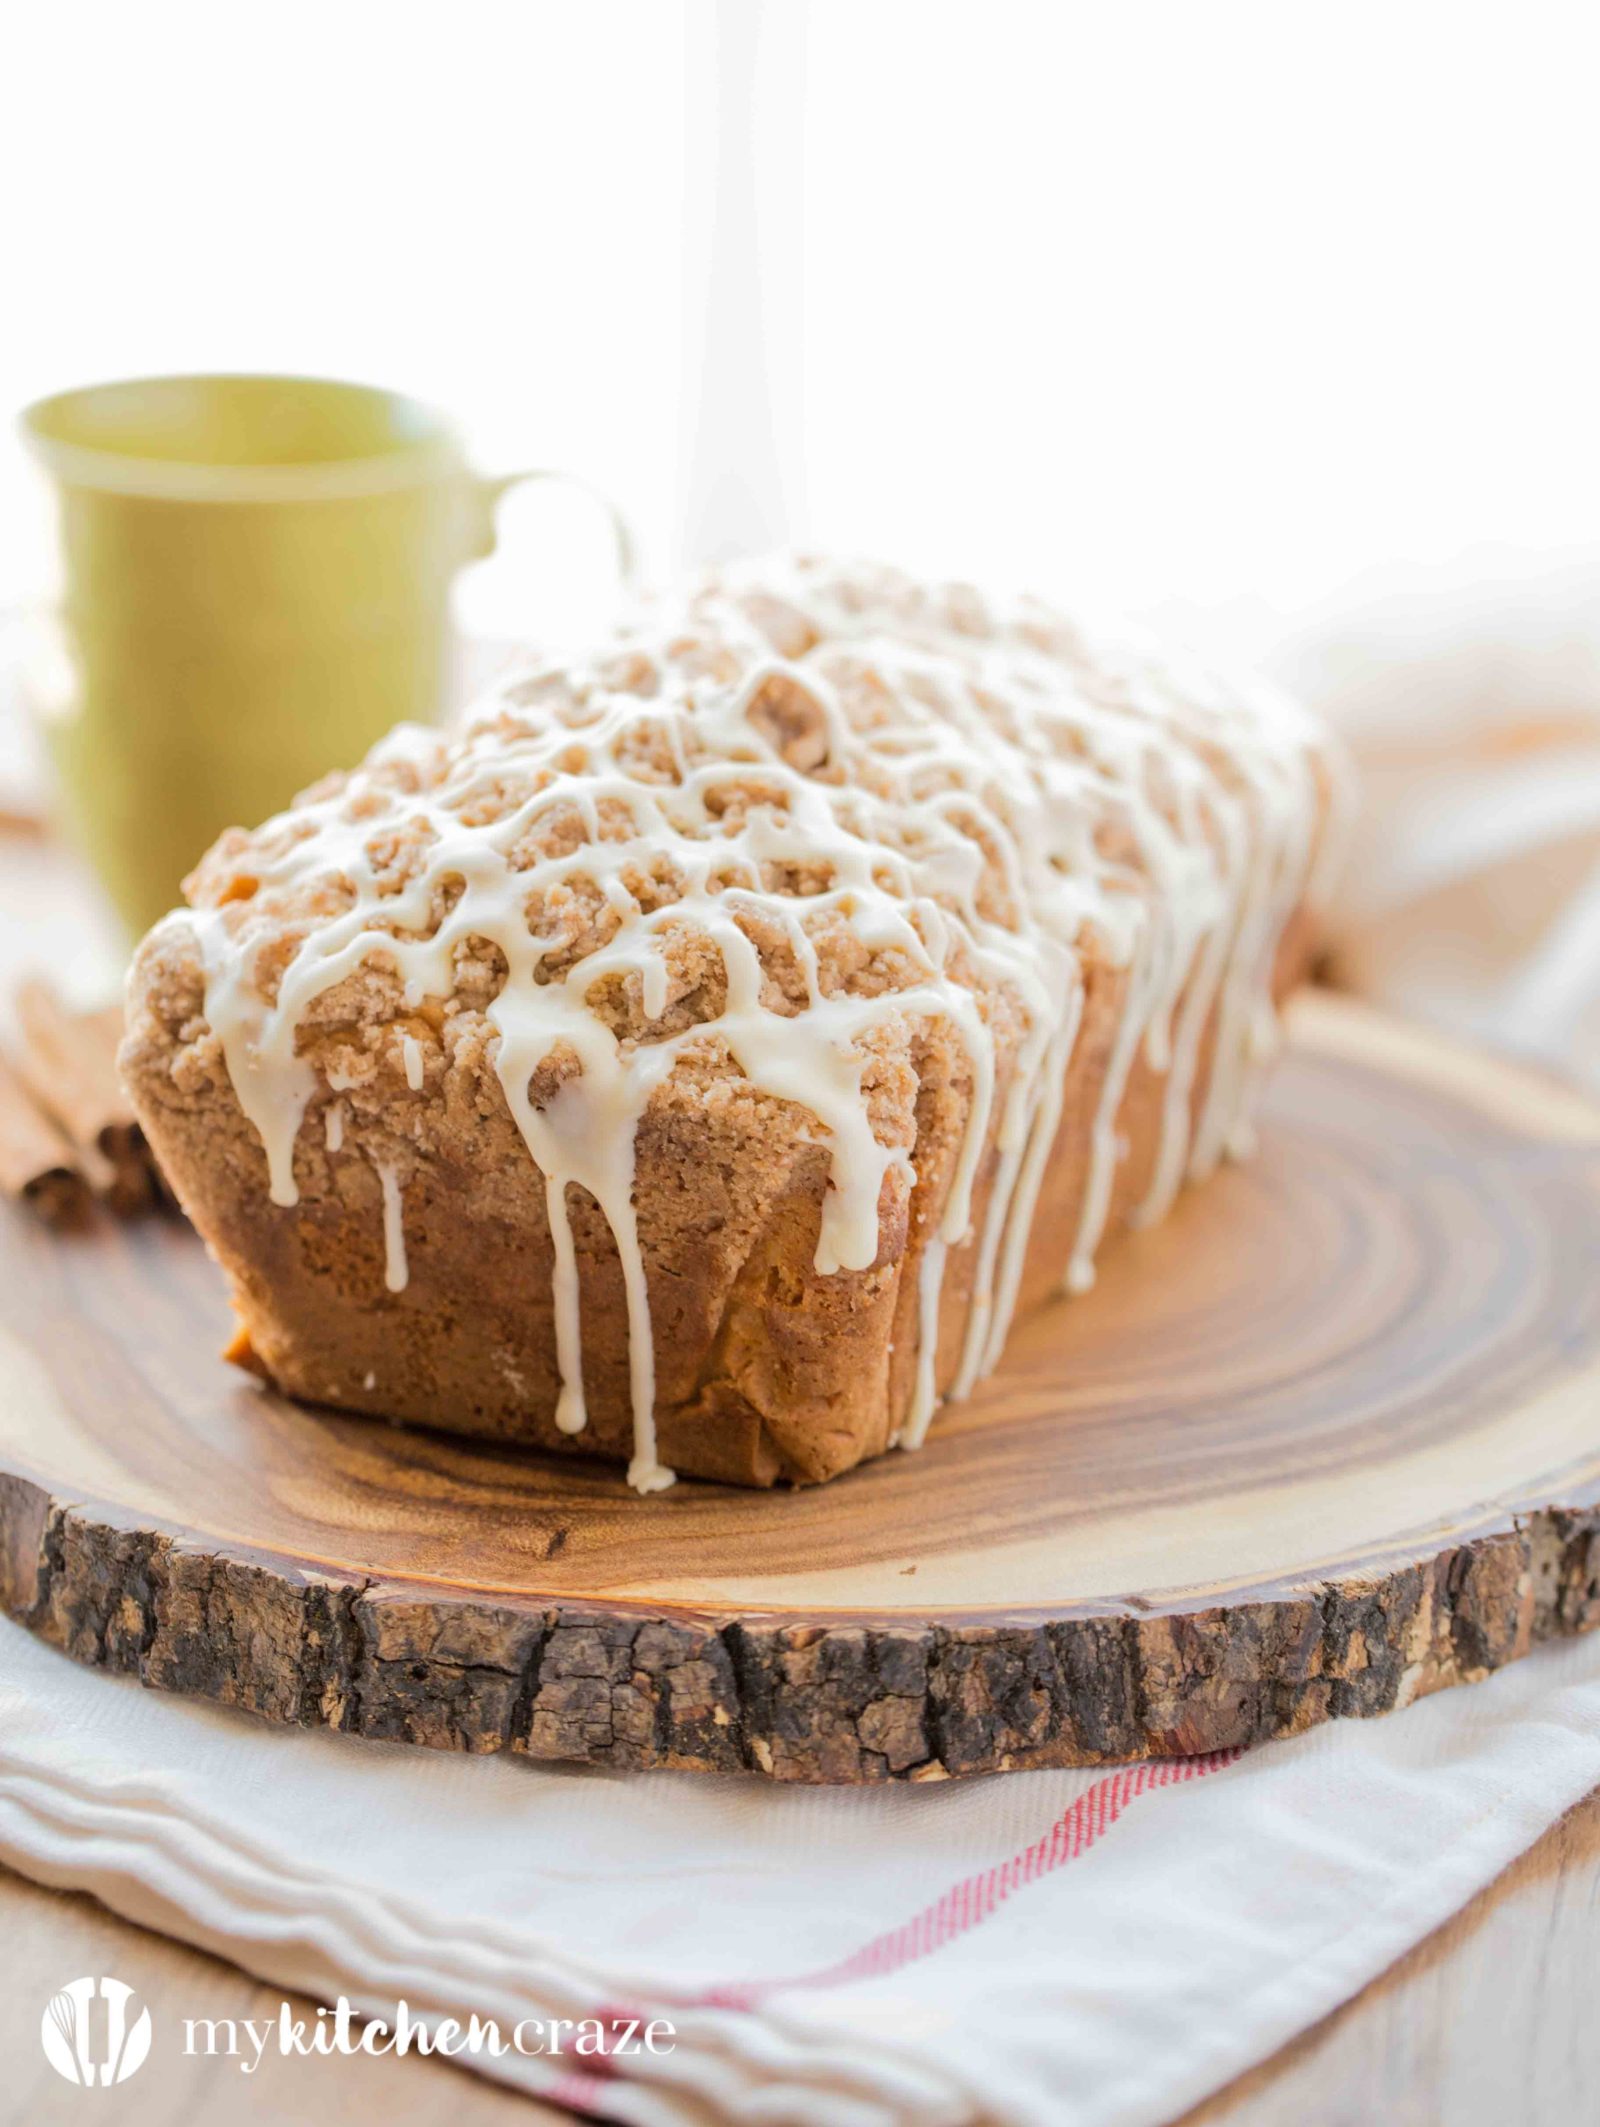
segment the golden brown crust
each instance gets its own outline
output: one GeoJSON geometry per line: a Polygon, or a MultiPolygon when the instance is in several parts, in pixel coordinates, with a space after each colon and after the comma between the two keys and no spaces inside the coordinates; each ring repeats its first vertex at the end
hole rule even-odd
{"type": "Polygon", "coordinates": [[[125,1066],[138,1111],[180,1194],[229,1275],[250,1350],[284,1389],[361,1411],[628,1461],[641,1490],[683,1471],[753,1483],[821,1481],[924,1430],[938,1396],[991,1366],[1012,1308],[1088,1282],[1103,1233],[1163,1206],[1239,1135],[1265,1035],[1274,940],[1280,993],[1298,970],[1335,804],[1335,760],[1295,705],[1136,653],[1102,652],[1032,600],[991,607],[967,586],[921,586],[893,571],[807,561],[736,569],[625,628],[593,659],[509,679],[456,735],[403,731],[259,830],[225,834],[188,883],[193,908],[155,930],[135,962],[125,1066]]]}
{"type": "MultiPolygon", "coordinates": [[[[513,1122],[472,1014],[403,1013],[387,1024],[337,1027],[339,1093],[312,1106],[296,1144],[297,1206],[271,1203],[261,1142],[240,1109],[200,1009],[203,982],[192,938],[176,918],[151,935],[137,961],[122,1065],[139,1114],[175,1190],[228,1274],[242,1330],[259,1370],[290,1395],[411,1423],[626,1462],[632,1446],[627,1315],[616,1243],[597,1206],[574,1193],[573,1220],[581,1273],[588,1427],[575,1437],[557,1431],[550,1236],[541,1181],[513,1122]],[[407,1287],[386,1290],[381,1188],[373,1157],[403,1164],[407,1287]],[[413,1092],[398,1052],[406,1031],[425,1047],[425,1084],[413,1092]],[[325,1115],[333,1098],[343,1110],[342,1144],[329,1150],[325,1115]]],[[[878,1259],[868,1271],[821,1274],[813,1265],[828,1164],[803,1112],[728,1077],[679,1071],[650,1103],[638,1136],[636,1194],[655,1336],[661,1456],[681,1473],[751,1485],[823,1482],[887,1449],[909,1406],[917,1354],[917,1267],[955,1156],[964,1104],[963,1053],[933,1030],[906,1061],[919,1186],[915,1199],[885,1183],[878,1259]]],[[[1098,966],[1089,972],[1085,1018],[1023,1270],[1020,1306],[1032,1309],[1059,1289],[1086,1182],[1088,1140],[1125,977],[1098,966]]],[[[1119,1225],[1150,1183],[1166,1081],[1141,1055],[1134,1063],[1116,1127],[1126,1143],[1111,1214],[1119,1225]]],[[[938,1381],[947,1390],[960,1364],[976,1242],[951,1250],[940,1307],[938,1381]]],[[[1283,995],[1308,961],[1312,925],[1302,912],[1282,937],[1275,988],[1283,995]]],[[[991,1146],[980,1174],[973,1225],[978,1232],[995,1161],[991,1146]]],[[[1197,1113],[1205,1095],[1210,1029],[1192,1095],[1197,1113]]]]}

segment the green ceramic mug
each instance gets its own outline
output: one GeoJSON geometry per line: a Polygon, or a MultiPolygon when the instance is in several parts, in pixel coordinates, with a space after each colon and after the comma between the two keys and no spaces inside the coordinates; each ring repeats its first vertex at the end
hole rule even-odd
{"type": "MultiPolygon", "coordinates": [[[[71,681],[47,718],[47,733],[70,821],[125,921],[138,932],[175,903],[182,876],[225,825],[256,822],[329,769],[351,764],[397,720],[432,721],[440,712],[452,653],[449,586],[459,567],[493,550],[495,504],[518,481],[566,477],[539,471],[486,480],[468,470],[454,429],[426,406],[381,389],[325,380],[255,375],[197,375],[131,381],[72,391],[35,403],[22,416],[25,437],[56,483],[63,568],[61,620],[71,681]]],[[[621,572],[631,572],[625,528],[616,519],[621,572]]]]}

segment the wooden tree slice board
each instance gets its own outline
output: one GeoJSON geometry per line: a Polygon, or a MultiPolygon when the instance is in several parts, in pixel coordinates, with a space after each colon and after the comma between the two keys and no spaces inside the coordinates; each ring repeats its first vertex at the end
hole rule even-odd
{"type": "Polygon", "coordinates": [[[1030,1318],[977,1398],[944,1414],[920,1454],[894,1454],[819,1491],[753,1493],[688,1482],[644,1500],[615,1472],[302,1408],[253,1386],[217,1358],[230,1324],[218,1275],[186,1228],[152,1221],[63,1240],[16,1214],[0,1220],[0,1603],[76,1658],[281,1720],[440,1747],[837,1781],[914,1778],[1245,1745],[1338,1715],[1371,1715],[1492,1670],[1547,1636],[1600,1624],[1600,1108],[1551,1081],[1329,999],[1306,1000],[1265,1106],[1258,1157],[1188,1195],[1165,1226],[1111,1250],[1094,1293],[1030,1318]]]}

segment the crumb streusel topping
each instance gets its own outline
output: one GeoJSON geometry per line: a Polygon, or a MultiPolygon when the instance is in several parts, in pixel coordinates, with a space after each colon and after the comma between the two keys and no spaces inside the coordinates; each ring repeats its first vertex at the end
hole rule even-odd
{"type": "MultiPolygon", "coordinates": [[[[1184,1180],[1247,1145],[1250,1084],[1276,1039],[1269,987],[1274,943],[1291,910],[1318,897],[1330,855],[1327,740],[1296,706],[1265,685],[1228,683],[1142,649],[1106,649],[1037,601],[990,602],[966,585],[924,585],[885,568],[771,560],[732,568],[639,613],[587,662],[528,669],[503,682],[455,734],[401,727],[350,774],[330,777],[257,832],[225,834],[188,885],[207,978],[205,1008],[240,1104],[265,1144],[273,1201],[295,1203],[294,1144],[320,1078],[301,1037],[315,1000],[364,965],[391,968],[410,1007],[476,985],[495,1036],[494,1071],[543,1183],[553,1242],[560,1427],[584,1429],[580,1289],[566,1194],[576,1184],[598,1202],[615,1237],[628,1295],[635,1486],[660,1488],[649,1298],[633,1205],[634,1139],[650,1094],[678,1067],[708,1059],[811,1115],[831,1157],[815,1261],[823,1273],[872,1265],[886,1178],[914,1181],[916,1146],[886,1123],[879,1079],[917,1021],[951,1029],[970,1076],[961,1154],[919,1268],[920,1376],[900,1443],[919,1445],[934,1410],[934,1333],[947,1249],[969,1236],[979,1164],[991,1141],[997,1162],[980,1228],[958,1397],[994,1364],[1004,1341],[1094,957],[1126,971],[1124,999],[1089,1149],[1088,1186],[1062,1286],[1085,1289],[1112,1199],[1118,1107],[1139,1045],[1167,1076],[1159,1154],[1140,1220],[1159,1218],[1184,1180]],[[1215,1016],[1215,1061],[1193,1126],[1190,1100],[1203,1031],[1215,1016]]],[[[406,1283],[400,1178],[381,1169],[390,1289],[406,1283]]],[[[423,1069],[413,1041],[404,1068],[415,1090],[423,1069]]]]}

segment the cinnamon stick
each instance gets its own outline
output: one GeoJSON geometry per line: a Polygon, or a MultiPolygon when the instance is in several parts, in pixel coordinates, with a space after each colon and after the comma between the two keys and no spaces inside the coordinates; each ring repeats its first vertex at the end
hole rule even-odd
{"type": "Polygon", "coordinates": [[[85,1013],[70,1010],[47,981],[33,977],[21,983],[14,998],[20,1039],[16,1070],[33,1098],[64,1135],[92,1189],[120,1214],[146,1209],[154,1193],[153,1162],[116,1071],[115,1057],[123,1026],[120,1004],[85,1013]]]}
{"type": "Polygon", "coordinates": [[[78,1222],[87,1214],[91,1201],[91,1187],[68,1141],[37,1107],[15,1072],[0,1058],[0,1189],[7,1197],[26,1202],[50,1223],[62,1225],[78,1222]]]}

